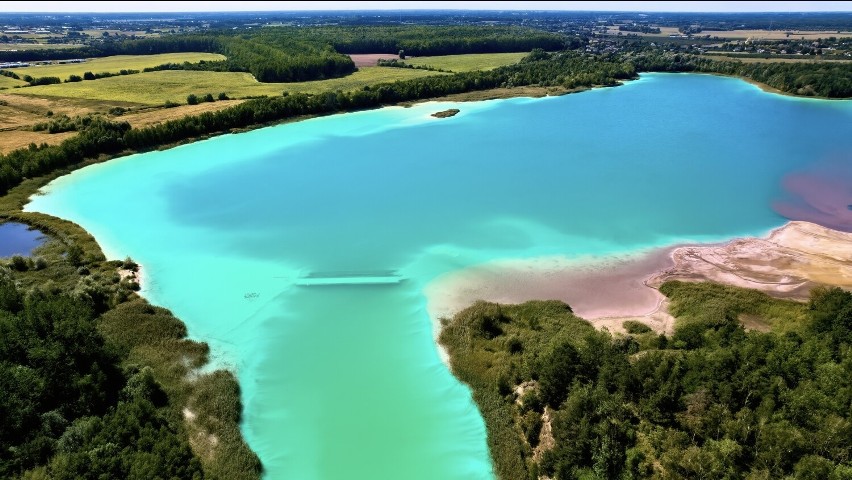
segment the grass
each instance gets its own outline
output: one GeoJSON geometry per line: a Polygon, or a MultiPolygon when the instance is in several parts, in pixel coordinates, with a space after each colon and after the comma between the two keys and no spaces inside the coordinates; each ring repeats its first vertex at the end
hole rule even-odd
{"type": "Polygon", "coordinates": [[[28,84],[21,80],[16,80],[16,79],[4,76],[0,76],[0,89],[7,88],[12,88],[16,86],[24,86],[28,84]]]}
{"type": "Polygon", "coordinates": [[[126,55],[89,59],[85,63],[71,64],[56,64],[10,69],[20,76],[27,75],[34,77],[58,77],[64,81],[71,75],[77,75],[82,77],[85,72],[100,73],[104,72],[113,73],[118,73],[123,69],[141,70],[147,67],[153,67],[167,63],[181,63],[185,62],[196,63],[202,60],[209,61],[224,60],[224,56],[219,54],[187,52],[183,53],[157,54],[153,55],[126,55]]]}
{"type": "Polygon", "coordinates": [[[799,302],[774,298],[760,291],[708,282],[689,282],[669,281],[660,286],[660,291],[670,299],[669,312],[677,318],[678,324],[693,322],[716,322],[725,318],[746,319],[753,324],[764,324],[777,334],[800,330],[808,324],[807,304],[799,302]]]}
{"type": "Polygon", "coordinates": [[[110,101],[120,101],[154,105],[160,105],[168,101],[184,103],[189,94],[216,94],[223,92],[232,98],[255,96],[279,96],[285,90],[292,93],[316,93],[329,90],[352,90],[379,83],[438,75],[442,73],[422,70],[381,67],[365,67],[352,74],[342,78],[295,83],[259,83],[250,73],[234,72],[181,71],[161,71],[106,78],[97,80],[22,88],[7,91],[11,93],[45,97],[83,98],[110,101]]]}
{"type": "Polygon", "coordinates": [[[428,66],[444,70],[455,72],[462,72],[486,70],[491,70],[503,66],[517,63],[529,52],[522,52],[520,53],[505,53],[471,54],[423,57],[415,57],[405,60],[405,63],[416,66],[428,66]]]}

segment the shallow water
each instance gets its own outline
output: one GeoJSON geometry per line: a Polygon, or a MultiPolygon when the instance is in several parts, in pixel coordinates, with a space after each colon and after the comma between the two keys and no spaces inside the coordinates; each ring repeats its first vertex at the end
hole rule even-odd
{"type": "Polygon", "coordinates": [[[461,104],[431,103],[327,117],[216,138],[159,152],[136,155],[83,169],[54,182],[26,208],[74,220],[96,236],[110,258],[132,257],[146,268],[145,297],[172,310],[186,322],[193,337],[210,342],[218,364],[236,369],[244,392],[246,438],[262,459],[269,478],[328,479],[492,479],[483,423],[467,391],[442,364],[434,344],[423,288],[438,275],[496,259],[623,254],[650,247],[763,233],[785,222],[771,205],[794,194],[783,190],[783,177],[829,157],[852,156],[852,102],[809,101],[767,94],[742,81],[714,76],[653,74],[621,87],[546,99],[513,99],[461,104]],[[436,120],[428,114],[455,106],[462,111],[453,118],[436,120]]]}
{"type": "Polygon", "coordinates": [[[42,244],[45,238],[41,231],[31,229],[28,225],[12,222],[0,223],[0,257],[6,257],[16,255],[30,255],[34,249],[42,244]]]}

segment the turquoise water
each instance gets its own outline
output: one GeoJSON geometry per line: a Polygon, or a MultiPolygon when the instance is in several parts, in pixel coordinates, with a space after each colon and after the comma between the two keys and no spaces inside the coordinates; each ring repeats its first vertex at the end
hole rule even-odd
{"type": "Polygon", "coordinates": [[[246,404],[244,433],[272,479],[492,479],[483,423],[466,387],[459,384],[441,362],[433,341],[422,288],[438,275],[495,259],[616,254],[687,241],[713,241],[748,234],[762,234],[786,221],[770,205],[789,194],[781,188],[784,177],[825,159],[852,156],[852,103],[802,100],[767,94],[740,80],[710,76],[653,74],[624,86],[554,98],[501,100],[462,104],[434,103],[333,116],[220,137],[164,151],[137,155],[86,168],[55,181],[26,207],[76,221],[96,236],[110,258],[132,257],[144,266],[144,296],[181,316],[193,337],[210,342],[217,362],[237,371],[246,404]],[[438,120],[428,114],[453,107],[462,109],[456,117],[438,120]]]}

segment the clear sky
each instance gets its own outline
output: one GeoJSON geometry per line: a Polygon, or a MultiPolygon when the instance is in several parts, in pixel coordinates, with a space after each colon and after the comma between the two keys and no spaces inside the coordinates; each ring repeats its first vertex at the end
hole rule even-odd
{"type": "Polygon", "coordinates": [[[837,11],[852,12],[852,1],[740,1],[736,2],[722,1],[507,1],[355,1],[200,1],[171,1],[167,2],[145,1],[5,1],[0,4],[0,12],[188,12],[211,11],[288,11],[311,10],[349,10],[454,9],[491,10],[597,10],[620,11],[672,11],[695,12],[792,12],[837,11]]]}

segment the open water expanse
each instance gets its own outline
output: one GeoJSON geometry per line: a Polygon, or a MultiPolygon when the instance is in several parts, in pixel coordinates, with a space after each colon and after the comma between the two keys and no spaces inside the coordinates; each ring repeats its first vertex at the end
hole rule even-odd
{"type": "MultiPolygon", "coordinates": [[[[768,94],[741,80],[703,75],[649,74],[624,86],[544,99],[521,98],[470,103],[432,103],[332,116],[219,137],[164,151],[135,155],[89,167],[54,181],[25,208],[73,220],[95,235],[110,258],[131,257],[144,266],[143,296],[172,310],[188,325],[191,337],[211,343],[215,363],[237,371],[245,403],[244,432],[271,479],[493,479],[483,422],[467,388],[456,381],[438,356],[422,290],[440,274],[499,259],[562,255],[569,258],[629,253],[689,241],[717,241],[743,235],[761,235],[785,222],[772,205],[794,204],[800,213],[807,202],[784,186],[816,165],[852,163],[852,102],[800,99],[768,94]],[[429,114],[452,107],[462,109],[456,117],[435,120],[429,114]]],[[[817,205],[822,211],[847,205],[817,205]]]]}

